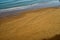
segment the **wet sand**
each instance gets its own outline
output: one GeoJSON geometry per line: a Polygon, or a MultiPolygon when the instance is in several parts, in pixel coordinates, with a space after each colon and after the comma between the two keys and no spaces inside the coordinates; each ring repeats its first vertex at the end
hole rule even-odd
{"type": "Polygon", "coordinates": [[[57,34],[60,34],[60,8],[48,8],[44,9],[32,10],[21,13],[16,13],[20,15],[14,16],[16,15],[10,15],[6,17],[2,18],[0,18],[0,25],[1,23],[0,28],[0,40],[42,40],[44,38],[49,38],[57,34]]]}

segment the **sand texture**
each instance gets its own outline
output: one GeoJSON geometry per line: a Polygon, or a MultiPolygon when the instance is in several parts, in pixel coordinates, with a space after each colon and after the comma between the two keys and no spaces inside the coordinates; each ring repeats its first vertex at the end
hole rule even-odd
{"type": "Polygon", "coordinates": [[[32,10],[21,13],[16,13],[20,15],[14,16],[16,15],[12,15],[2,18],[0,18],[0,40],[42,40],[44,38],[49,38],[57,34],[60,34],[60,8],[46,8],[44,9],[32,10]]]}

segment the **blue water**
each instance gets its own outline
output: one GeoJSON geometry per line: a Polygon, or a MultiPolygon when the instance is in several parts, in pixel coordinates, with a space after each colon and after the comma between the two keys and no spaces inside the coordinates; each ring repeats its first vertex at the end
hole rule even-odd
{"type": "Polygon", "coordinates": [[[48,2],[53,0],[0,0],[0,9],[5,9],[15,7],[24,6],[33,4],[37,3],[48,2]]]}

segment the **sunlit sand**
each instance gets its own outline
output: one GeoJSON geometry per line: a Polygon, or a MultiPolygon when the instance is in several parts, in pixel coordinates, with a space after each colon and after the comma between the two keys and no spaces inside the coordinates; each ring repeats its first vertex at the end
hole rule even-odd
{"type": "Polygon", "coordinates": [[[20,13],[16,13],[20,15],[15,16],[17,15],[10,15],[6,17],[2,18],[0,18],[0,25],[1,23],[0,28],[0,40],[42,40],[44,38],[49,38],[57,34],[60,34],[60,8],[46,8],[44,9],[32,10],[20,13]]]}

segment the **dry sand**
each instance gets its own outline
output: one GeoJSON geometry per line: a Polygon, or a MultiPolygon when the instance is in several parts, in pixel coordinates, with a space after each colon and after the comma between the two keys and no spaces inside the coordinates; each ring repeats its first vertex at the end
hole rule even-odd
{"type": "Polygon", "coordinates": [[[47,8],[45,9],[40,9],[32,11],[31,9],[31,11],[23,12],[22,14],[18,13],[16,14],[20,14],[18,16],[12,15],[2,18],[0,18],[0,25],[1,23],[0,28],[0,40],[42,40],[44,38],[48,38],[53,36],[57,34],[60,34],[60,8],[47,8]]]}

